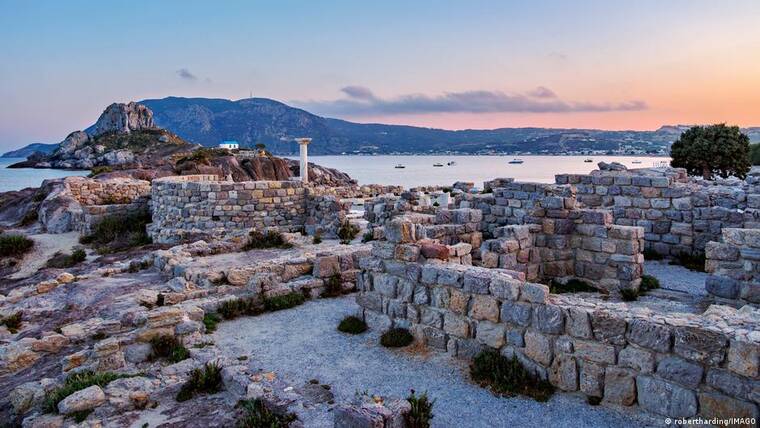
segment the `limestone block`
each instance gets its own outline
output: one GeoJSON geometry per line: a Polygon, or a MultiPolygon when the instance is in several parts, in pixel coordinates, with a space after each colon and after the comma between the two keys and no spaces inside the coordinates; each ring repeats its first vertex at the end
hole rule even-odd
{"type": "Polygon", "coordinates": [[[568,355],[560,354],[555,357],[549,370],[548,374],[550,383],[564,391],[574,391],[578,390],[578,373],[577,364],[575,358],[568,355]]]}
{"type": "Polygon", "coordinates": [[[620,351],[618,357],[618,365],[625,368],[630,368],[643,373],[650,373],[654,372],[655,362],[654,354],[652,352],[632,346],[628,346],[620,351]]]}
{"type": "Polygon", "coordinates": [[[551,343],[548,338],[548,337],[536,331],[529,330],[524,334],[525,346],[525,354],[533,360],[545,366],[549,366],[551,362],[553,353],[551,343]]]}
{"type": "Polygon", "coordinates": [[[472,298],[472,302],[469,314],[471,317],[477,320],[488,320],[494,322],[499,322],[499,302],[494,297],[479,295],[474,295],[472,298]]]}
{"type": "Polygon", "coordinates": [[[737,400],[718,393],[703,392],[699,394],[699,414],[705,419],[710,420],[714,418],[728,420],[733,418],[744,419],[748,423],[742,424],[737,423],[725,426],[734,427],[744,427],[749,428],[753,426],[750,421],[751,419],[758,420],[759,416],[757,405],[743,401],[737,400]]]}
{"type": "Polygon", "coordinates": [[[607,367],[605,372],[604,385],[604,401],[614,404],[628,406],[634,404],[636,397],[636,393],[635,376],[633,371],[615,367],[607,367]]]}
{"type": "Polygon", "coordinates": [[[57,406],[60,413],[66,415],[73,413],[92,409],[101,405],[107,400],[103,390],[98,385],[94,385],[74,393],[63,399],[57,406]]]}
{"type": "Polygon", "coordinates": [[[694,392],[669,382],[651,377],[639,375],[636,379],[639,405],[646,410],[658,414],[670,417],[691,417],[697,414],[697,403],[696,396],[694,392]]]}
{"type": "Polygon", "coordinates": [[[603,366],[594,363],[586,362],[582,362],[580,365],[580,379],[579,377],[580,390],[588,396],[599,397],[603,397],[605,388],[604,381],[605,370],[603,366]]]}
{"type": "Polygon", "coordinates": [[[751,378],[758,378],[760,371],[759,367],[760,363],[760,344],[735,340],[731,340],[728,352],[728,369],[741,375],[751,378]]]}
{"type": "Polygon", "coordinates": [[[564,331],[564,316],[560,307],[552,305],[538,305],[534,307],[532,324],[534,328],[543,333],[560,334],[564,331]]]}
{"type": "Polygon", "coordinates": [[[671,349],[672,335],[669,327],[651,321],[640,319],[634,319],[629,323],[628,339],[633,343],[646,348],[661,352],[667,352],[671,349]]]}
{"type": "Polygon", "coordinates": [[[720,364],[724,359],[726,351],[727,338],[722,334],[695,327],[677,327],[674,332],[675,341],[674,344],[674,352],[682,357],[708,365],[714,366],[720,364]]]}
{"type": "Polygon", "coordinates": [[[476,339],[481,342],[490,347],[498,349],[505,344],[505,328],[503,324],[487,321],[482,321],[477,324],[476,333],[476,339]]]}
{"type": "Polygon", "coordinates": [[[658,363],[656,374],[664,379],[678,383],[690,389],[696,389],[702,380],[703,370],[701,366],[696,364],[690,363],[678,357],[666,357],[658,363]]]}

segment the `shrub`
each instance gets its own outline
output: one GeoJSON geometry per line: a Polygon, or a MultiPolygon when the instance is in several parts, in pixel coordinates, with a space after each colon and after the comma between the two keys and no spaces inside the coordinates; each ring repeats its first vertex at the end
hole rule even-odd
{"type": "Polygon", "coordinates": [[[73,252],[69,254],[56,253],[52,258],[47,261],[46,266],[52,268],[69,268],[74,266],[80,263],[86,259],[86,252],[82,249],[78,249],[73,252]]]}
{"type": "Polygon", "coordinates": [[[257,315],[263,312],[261,303],[259,301],[256,297],[249,297],[245,298],[239,298],[225,301],[221,303],[217,310],[218,313],[225,319],[229,320],[245,315],[257,315]]]}
{"type": "Polygon", "coordinates": [[[153,337],[151,340],[152,353],[155,358],[164,358],[173,363],[175,363],[189,358],[189,352],[187,349],[178,338],[172,335],[162,335],[153,337]]]}
{"type": "Polygon", "coordinates": [[[374,235],[372,231],[368,231],[364,233],[362,237],[362,243],[366,243],[369,242],[374,241],[374,235]]]}
{"type": "Polygon", "coordinates": [[[740,131],[739,126],[727,126],[723,123],[709,126],[695,126],[684,132],[671,146],[671,166],[685,168],[690,175],[700,175],[705,179],[711,179],[716,174],[724,178],[735,176],[743,180],[751,169],[749,137],[740,131]]]}
{"type": "Polygon", "coordinates": [[[411,411],[405,415],[406,428],[430,428],[433,415],[432,410],[436,400],[430,401],[425,391],[421,395],[417,396],[414,390],[411,390],[411,394],[407,399],[411,406],[411,411]]]}
{"type": "Polygon", "coordinates": [[[680,265],[692,271],[705,272],[705,267],[706,257],[704,253],[699,253],[691,254],[686,252],[682,252],[677,256],[675,260],[671,261],[671,264],[680,265]]]}
{"type": "Polygon", "coordinates": [[[158,293],[157,295],[156,302],[156,306],[158,306],[160,307],[165,305],[165,295],[162,293],[158,293]]]}
{"type": "Polygon", "coordinates": [[[255,249],[280,248],[284,249],[291,248],[292,244],[288,243],[280,232],[276,230],[270,229],[266,233],[256,230],[252,230],[249,234],[249,240],[243,248],[244,251],[255,249]]]}
{"type": "Polygon", "coordinates": [[[5,235],[0,235],[0,257],[18,257],[22,256],[31,250],[34,246],[34,241],[23,235],[17,234],[9,234],[5,235]]]}
{"type": "Polygon", "coordinates": [[[321,293],[321,297],[337,297],[343,294],[343,281],[341,276],[338,272],[329,277],[325,282],[325,290],[321,293]]]}
{"type": "Polygon", "coordinates": [[[351,224],[349,220],[344,220],[341,224],[337,232],[338,237],[342,244],[347,244],[351,242],[357,236],[361,229],[358,226],[351,224]]]}
{"type": "Polygon", "coordinates": [[[598,290],[585,281],[574,278],[569,280],[564,284],[563,284],[556,280],[552,280],[549,285],[550,293],[557,294],[567,293],[584,292],[597,292],[598,290]]]}
{"type": "Polygon", "coordinates": [[[408,330],[404,328],[397,328],[392,328],[383,333],[380,340],[381,345],[385,347],[395,348],[400,347],[404,347],[410,345],[414,341],[414,337],[408,330]]]}
{"type": "Polygon", "coordinates": [[[473,380],[484,386],[489,386],[494,393],[510,396],[519,394],[531,397],[537,401],[547,401],[554,392],[554,388],[549,382],[542,380],[532,373],[525,369],[515,356],[509,359],[501,355],[497,350],[488,349],[479,353],[475,358],[470,368],[470,373],[473,380]]]}
{"type": "Polygon", "coordinates": [[[641,278],[640,290],[647,291],[660,288],[660,284],[658,279],[650,275],[643,275],[641,278]]]}
{"type": "Polygon", "coordinates": [[[19,224],[20,227],[25,227],[30,225],[38,221],[38,212],[36,208],[33,208],[24,214],[24,215],[20,221],[19,224]]]}
{"type": "Polygon", "coordinates": [[[652,249],[644,249],[643,253],[645,260],[649,260],[654,261],[661,260],[664,258],[663,255],[656,251],[652,249]]]}
{"type": "Polygon", "coordinates": [[[360,334],[366,331],[368,328],[367,324],[362,320],[355,316],[346,316],[338,325],[337,329],[342,332],[352,334],[360,334]]]}
{"type": "Polygon", "coordinates": [[[79,239],[82,244],[92,244],[97,248],[99,253],[109,253],[121,251],[151,243],[151,240],[146,231],[146,225],[152,221],[150,213],[146,210],[126,215],[113,215],[104,218],[93,227],[92,233],[79,239]]]}
{"type": "Polygon", "coordinates": [[[628,302],[632,301],[636,301],[638,299],[639,295],[638,291],[634,289],[621,289],[620,291],[622,300],[628,302]]]}
{"type": "Polygon", "coordinates": [[[97,373],[90,371],[84,371],[77,373],[71,374],[65,381],[63,385],[50,392],[46,395],[44,407],[45,411],[53,413],[57,413],[57,406],[59,402],[73,393],[87,388],[94,385],[98,385],[102,388],[111,382],[116,379],[133,377],[138,375],[119,374],[108,372],[97,373]]]}
{"type": "Polygon", "coordinates": [[[322,237],[320,233],[318,231],[313,237],[313,244],[318,244],[322,243],[322,237]]]}
{"type": "Polygon", "coordinates": [[[13,314],[3,318],[0,320],[0,324],[5,325],[10,333],[14,334],[17,333],[21,326],[23,313],[19,311],[13,314]]]}
{"type": "Polygon", "coordinates": [[[263,400],[256,398],[257,399],[241,401],[237,404],[242,408],[243,414],[237,419],[236,428],[286,428],[290,426],[292,422],[297,420],[296,415],[291,413],[280,414],[276,413],[269,409],[263,400]]]}
{"type": "Polygon", "coordinates": [[[181,387],[176,397],[176,401],[186,401],[199,394],[213,394],[223,390],[223,383],[221,371],[221,367],[215,362],[210,362],[205,364],[203,368],[198,368],[191,370],[189,378],[181,387]]]}
{"type": "Polygon", "coordinates": [[[113,169],[109,166],[97,166],[92,168],[90,174],[87,176],[91,178],[103,173],[108,173],[113,171],[113,169]]]}
{"type": "Polygon", "coordinates": [[[217,328],[218,323],[221,321],[220,316],[215,313],[204,313],[203,323],[206,329],[206,333],[213,333],[217,328]]]}
{"type": "Polygon", "coordinates": [[[264,299],[264,308],[268,311],[276,311],[291,308],[302,304],[305,302],[305,298],[303,294],[298,292],[293,292],[286,294],[272,297],[264,299]]]}

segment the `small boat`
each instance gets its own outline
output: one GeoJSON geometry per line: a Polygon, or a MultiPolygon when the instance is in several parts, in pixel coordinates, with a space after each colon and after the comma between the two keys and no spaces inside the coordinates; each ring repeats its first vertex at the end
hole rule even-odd
{"type": "Polygon", "coordinates": [[[510,164],[521,164],[525,162],[521,159],[514,159],[508,162],[510,164]]]}
{"type": "Polygon", "coordinates": [[[439,163],[436,163],[432,165],[435,167],[443,167],[443,164],[439,163]]]}
{"type": "Polygon", "coordinates": [[[583,161],[586,163],[591,163],[594,161],[592,160],[594,159],[588,158],[583,161]]]}
{"type": "Polygon", "coordinates": [[[632,164],[642,164],[642,161],[640,160],[634,160],[633,159],[632,164]]]}
{"type": "Polygon", "coordinates": [[[398,169],[402,169],[405,168],[405,165],[401,164],[397,164],[394,168],[398,169]]]}
{"type": "Polygon", "coordinates": [[[451,161],[446,164],[449,166],[455,166],[456,164],[456,162],[455,161],[451,161]]]}

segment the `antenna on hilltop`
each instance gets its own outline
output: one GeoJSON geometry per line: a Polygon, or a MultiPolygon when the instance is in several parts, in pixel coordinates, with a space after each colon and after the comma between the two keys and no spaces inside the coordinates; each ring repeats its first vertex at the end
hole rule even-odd
{"type": "Polygon", "coordinates": [[[248,97],[252,99],[253,98],[252,91],[251,89],[250,93],[250,97],[248,97]]]}

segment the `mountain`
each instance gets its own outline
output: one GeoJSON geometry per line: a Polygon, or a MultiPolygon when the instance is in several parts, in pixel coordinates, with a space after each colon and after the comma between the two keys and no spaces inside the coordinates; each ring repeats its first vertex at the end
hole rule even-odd
{"type": "Polygon", "coordinates": [[[25,158],[35,153],[50,154],[58,148],[58,144],[33,143],[19,149],[10,151],[5,153],[0,157],[5,158],[25,158]]]}

